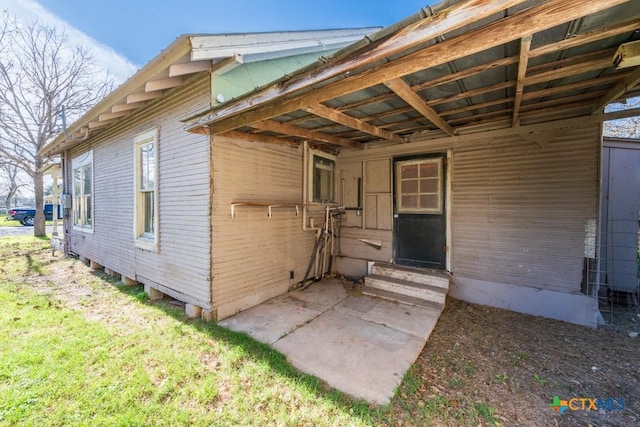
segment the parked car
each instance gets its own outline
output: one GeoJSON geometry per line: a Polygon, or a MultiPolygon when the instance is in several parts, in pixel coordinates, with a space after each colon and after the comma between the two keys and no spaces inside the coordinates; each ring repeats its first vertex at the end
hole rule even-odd
{"type": "MultiPolygon", "coordinates": [[[[36,211],[35,208],[30,208],[14,208],[9,211],[8,219],[13,220],[19,221],[22,225],[29,226],[33,226],[36,211]]],[[[53,219],[53,204],[45,204],[44,207],[45,220],[49,221],[53,219]]],[[[61,207],[59,204],[58,209],[58,219],[62,219],[61,211],[61,207]]]]}

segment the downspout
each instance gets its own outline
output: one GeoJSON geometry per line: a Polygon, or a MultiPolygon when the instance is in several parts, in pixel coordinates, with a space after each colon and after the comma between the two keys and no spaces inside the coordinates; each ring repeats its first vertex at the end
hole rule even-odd
{"type": "Polygon", "coordinates": [[[83,142],[87,140],[90,136],[88,127],[84,128],[81,128],[82,136],[79,138],[77,138],[67,132],[66,119],[66,110],[63,104],[62,109],[60,116],[61,117],[63,134],[65,135],[65,138],[73,142],[83,142]]]}

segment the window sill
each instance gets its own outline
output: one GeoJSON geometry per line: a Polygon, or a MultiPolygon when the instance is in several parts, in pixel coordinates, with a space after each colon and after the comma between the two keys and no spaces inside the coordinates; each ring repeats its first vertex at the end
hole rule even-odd
{"type": "Polygon", "coordinates": [[[158,246],[155,240],[144,238],[139,238],[135,240],[135,246],[136,248],[148,251],[155,252],[159,252],[158,246]]]}
{"type": "Polygon", "coordinates": [[[93,234],[94,232],[93,228],[83,227],[75,225],[73,225],[73,230],[76,231],[83,232],[81,233],[93,234]]]}

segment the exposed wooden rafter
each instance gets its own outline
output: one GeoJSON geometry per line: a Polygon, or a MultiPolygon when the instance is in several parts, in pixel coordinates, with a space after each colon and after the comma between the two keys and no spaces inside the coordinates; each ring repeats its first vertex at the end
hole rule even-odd
{"type": "Polygon", "coordinates": [[[150,92],[134,93],[127,96],[126,101],[129,104],[156,99],[163,96],[163,91],[157,91],[155,92],[150,92]]]}
{"type": "Polygon", "coordinates": [[[392,133],[382,129],[348,115],[320,104],[314,104],[305,108],[305,111],[343,125],[378,137],[387,140],[393,141],[399,143],[404,143],[404,139],[392,133]]]}
{"type": "Polygon", "coordinates": [[[518,62],[518,56],[511,56],[487,63],[465,69],[451,74],[447,74],[420,84],[411,86],[411,89],[415,91],[419,91],[424,89],[438,86],[443,84],[450,83],[465,78],[473,76],[498,67],[507,66],[518,62]]]}
{"type": "Polygon", "coordinates": [[[520,124],[518,118],[525,82],[525,78],[527,71],[530,47],[531,47],[532,36],[526,36],[521,39],[516,86],[512,122],[512,127],[516,127],[520,124]]]}
{"type": "Polygon", "coordinates": [[[596,102],[591,111],[592,114],[600,112],[607,104],[613,102],[625,92],[633,88],[640,83],[640,67],[638,67],[629,75],[623,79],[622,79],[612,88],[596,102]]]}
{"type": "Polygon", "coordinates": [[[170,65],[169,70],[169,77],[174,77],[192,74],[200,72],[209,70],[211,66],[211,61],[197,61],[193,62],[190,62],[170,65]]]}
{"type": "Polygon", "coordinates": [[[144,87],[145,92],[151,92],[173,88],[179,86],[183,83],[182,77],[172,77],[164,79],[153,80],[146,82],[144,87]]]}
{"type": "MultiPolygon", "coordinates": [[[[287,82],[277,84],[258,93],[218,109],[210,116],[205,116],[189,128],[210,124],[214,133],[228,131],[257,121],[283,114],[356,91],[428,68],[461,58],[553,27],[572,20],[604,10],[627,1],[625,0],[612,0],[605,2],[597,0],[548,0],[548,1],[464,34],[430,46],[392,62],[303,93],[293,94],[301,87],[308,87],[326,80],[327,73],[331,76],[337,70],[342,70],[340,63],[331,65],[325,70],[305,75],[287,82]],[[280,99],[285,95],[294,95],[285,100],[280,99]],[[234,114],[243,111],[241,115],[234,114]]],[[[357,56],[348,71],[362,64],[357,56]]],[[[475,22],[475,18],[468,18],[463,25],[475,22]]]]}
{"type": "Polygon", "coordinates": [[[555,95],[574,90],[579,90],[602,85],[609,84],[614,81],[618,81],[626,77],[630,73],[621,73],[619,74],[609,75],[581,81],[564,85],[557,86],[536,91],[528,92],[523,95],[523,101],[546,97],[555,95]]]}
{"type": "Polygon", "coordinates": [[[114,113],[133,110],[140,108],[146,105],[147,103],[146,101],[142,101],[140,102],[128,103],[124,103],[116,104],[111,108],[111,112],[114,113]]]}
{"type": "Polygon", "coordinates": [[[426,103],[419,95],[412,91],[411,87],[400,78],[383,83],[388,87],[408,104],[412,106],[416,110],[435,125],[450,135],[454,135],[454,129],[443,119],[439,116],[437,112],[426,103]]]}
{"type": "Polygon", "coordinates": [[[269,143],[283,145],[287,145],[294,146],[299,145],[299,142],[283,139],[268,135],[256,133],[251,133],[236,131],[231,131],[222,135],[231,138],[249,141],[269,143]]]}
{"type": "Polygon", "coordinates": [[[99,121],[101,122],[108,121],[119,118],[125,117],[131,114],[131,112],[129,111],[124,111],[122,112],[115,112],[103,113],[99,115],[98,120],[99,121]]]}
{"type": "Polygon", "coordinates": [[[538,47],[530,51],[530,57],[536,57],[564,50],[607,38],[635,30],[640,28],[640,19],[637,18],[626,22],[618,24],[612,27],[607,27],[603,28],[579,35],[554,43],[538,47]]]}
{"type": "Polygon", "coordinates": [[[263,130],[287,135],[296,136],[304,139],[327,143],[341,146],[361,149],[363,148],[362,144],[330,135],[286,124],[271,120],[257,122],[252,124],[252,127],[263,130]]]}

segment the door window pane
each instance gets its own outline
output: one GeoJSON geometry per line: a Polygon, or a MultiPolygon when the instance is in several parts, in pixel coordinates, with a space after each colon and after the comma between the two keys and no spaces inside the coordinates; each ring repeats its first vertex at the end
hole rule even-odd
{"type": "Polygon", "coordinates": [[[397,213],[403,213],[430,214],[438,214],[442,213],[443,194],[442,181],[442,158],[431,158],[425,159],[403,161],[396,164],[396,171],[397,213]]]}

